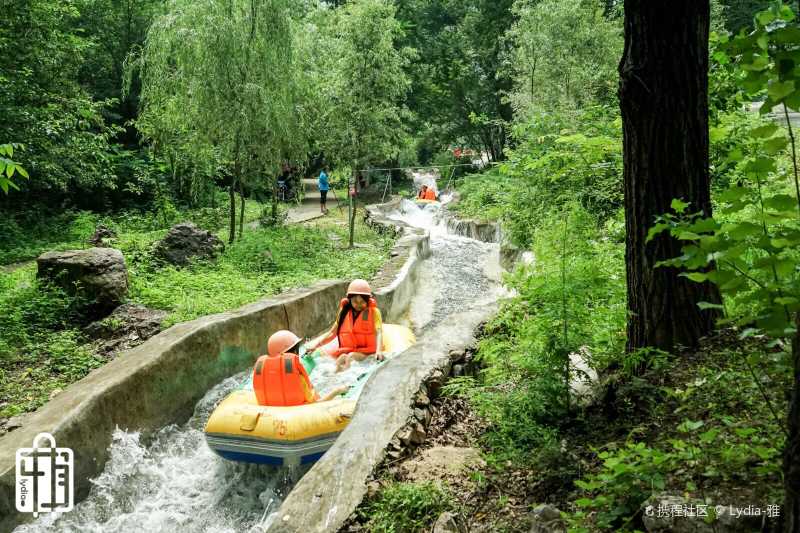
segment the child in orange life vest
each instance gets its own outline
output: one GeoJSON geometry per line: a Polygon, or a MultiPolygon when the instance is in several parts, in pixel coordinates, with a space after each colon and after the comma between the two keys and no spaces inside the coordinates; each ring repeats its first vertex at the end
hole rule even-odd
{"type": "Polygon", "coordinates": [[[431,200],[436,200],[436,194],[433,189],[426,185],[422,185],[418,195],[418,199],[431,200]]]}
{"type": "Polygon", "coordinates": [[[351,282],[348,288],[347,297],[341,301],[337,318],[330,330],[317,343],[308,346],[308,350],[313,350],[332,341],[338,337],[338,348],[326,351],[330,355],[337,358],[337,372],[348,369],[352,361],[361,361],[374,354],[377,361],[382,361],[384,357],[382,351],[382,319],[370,287],[366,281],[357,279],[351,282]]]}
{"type": "Polygon", "coordinates": [[[307,373],[300,361],[299,352],[301,341],[293,332],[282,330],[273,334],[268,341],[268,355],[260,357],[255,364],[253,376],[253,387],[259,405],[268,406],[294,406],[317,402],[330,400],[347,391],[349,387],[341,387],[334,390],[321,399],[314,389],[307,373]]]}

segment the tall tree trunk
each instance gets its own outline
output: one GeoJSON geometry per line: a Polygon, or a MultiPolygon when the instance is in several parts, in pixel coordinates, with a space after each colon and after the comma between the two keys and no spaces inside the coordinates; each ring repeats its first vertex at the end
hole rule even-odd
{"type": "Polygon", "coordinates": [[[277,224],[278,214],[278,187],[277,182],[278,178],[273,178],[272,183],[271,213],[272,221],[272,225],[277,224]]]}
{"type": "Polygon", "coordinates": [[[647,0],[625,0],[625,47],[619,67],[619,94],[623,125],[627,292],[629,314],[627,348],[631,350],[647,346],[670,350],[677,344],[692,346],[703,336],[712,331],[717,313],[711,310],[701,311],[696,304],[701,301],[720,303],[718,290],[710,284],[698,284],[680,276],[677,269],[654,267],[658,261],[680,255],[680,243],[665,234],[645,244],[649,227],[653,225],[655,216],[669,211],[672,199],[679,198],[691,203],[690,210],[711,214],[710,196],[708,118],[708,42],[710,11],[708,0],[676,0],[672,2],[655,2],[647,0]]]}
{"type": "Polygon", "coordinates": [[[245,210],[245,197],[244,192],[243,183],[240,179],[239,184],[240,203],[239,224],[239,237],[241,240],[243,233],[243,229],[245,210]]]}
{"type": "Polygon", "coordinates": [[[793,370],[793,386],[787,425],[789,433],[784,450],[784,461],[783,466],[784,478],[785,498],[783,518],[784,522],[784,532],[800,532],[800,313],[797,313],[795,319],[797,330],[792,346],[793,370]]]}
{"type": "Polygon", "coordinates": [[[229,236],[229,244],[234,243],[236,232],[236,203],[235,192],[237,181],[235,174],[231,176],[231,182],[229,187],[230,213],[229,236]]]}
{"type": "Polygon", "coordinates": [[[356,192],[357,188],[357,175],[355,171],[352,172],[352,185],[349,185],[347,191],[349,199],[349,207],[348,211],[349,225],[349,248],[354,248],[354,230],[356,210],[355,194],[351,193],[351,189],[356,192]]]}

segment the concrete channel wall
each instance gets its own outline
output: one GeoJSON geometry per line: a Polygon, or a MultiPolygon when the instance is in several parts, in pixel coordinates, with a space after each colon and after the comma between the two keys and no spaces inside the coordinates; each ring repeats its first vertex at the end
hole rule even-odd
{"type": "MultiPolygon", "coordinates": [[[[349,280],[320,282],[311,288],[296,290],[243,307],[235,311],[204,317],[169,328],[137,347],[121,354],[117,358],[70,386],[40,409],[26,417],[22,427],[0,438],[0,532],[9,531],[32,516],[16,512],[15,503],[15,457],[17,449],[30,446],[37,433],[46,432],[54,436],[58,446],[71,448],[74,453],[74,473],[76,502],[88,496],[92,479],[101,473],[108,459],[113,430],[117,427],[131,431],[141,431],[145,437],[168,424],[183,423],[190,417],[196,403],[210,388],[224,379],[248,368],[265,349],[267,336],[279,329],[290,329],[302,335],[310,335],[324,330],[330,323],[349,280]]],[[[373,280],[376,296],[388,322],[402,317],[415,290],[417,264],[430,254],[429,236],[424,232],[396,225],[376,212],[368,216],[369,221],[380,229],[401,235],[391,253],[391,259],[373,280]]]]}

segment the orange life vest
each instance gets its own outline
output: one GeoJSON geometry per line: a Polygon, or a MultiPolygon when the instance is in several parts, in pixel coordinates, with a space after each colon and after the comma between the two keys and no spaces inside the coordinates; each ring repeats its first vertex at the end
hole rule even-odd
{"type": "Polygon", "coordinates": [[[297,355],[290,353],[275,357],[265,355],[260,357],[255,364],[253,376],[253,386],[259,406],[295,406],[307,403],[306,390],[312,390],[309,378],[297,355]]]}
{"type": "Polygon", "coordinates": [[[427,190],[423,190],[421,188],[418,194],[418,199],[426,199],[427,194],[427,190]]]}
{"type": "Polygon", "coordinates": [[[356,352],[367,354],[375,353],[377,349],[377,342],[374,317],[377,304],[375,298],[370,298],[367,307],[354,320],[352,310],[346,297],[340,302],[338,324],[338,337],[339,347],[332,355],[337,356],[345,353],[356,352]]]}
{"type": "Polygon", "coordinates": [[[433,189],[429,188],[428,188],[426,192],[425,191],[424,199],[429,200],[436,200],[436,195],[433,189]]]}

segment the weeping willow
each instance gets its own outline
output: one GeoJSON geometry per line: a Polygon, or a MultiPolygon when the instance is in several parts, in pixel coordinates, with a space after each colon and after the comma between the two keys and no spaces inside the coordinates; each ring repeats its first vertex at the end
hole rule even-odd
{"type": "MultiPolygon", "coordinates": [[[[199,168],[222,166],[229,180],[230,212],[230,242],[236,238],[236,192],[243,196],[245,186],[278,174],[281,163],[300,150],[296,109],[300,76],[296,63],[292,38],[292,23],[289,0],[173,0],[168,6],[167,13],[155,21],[148,33],[144,46],[131,64],[132,68],[138,68],[142,82],[139,129],[157,150],[179,150],[199,168]]],[[[241,209],[239,222],[240,233],[244,214],[241,209]]]]}

